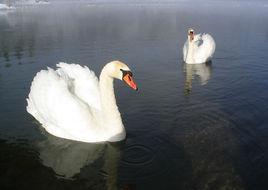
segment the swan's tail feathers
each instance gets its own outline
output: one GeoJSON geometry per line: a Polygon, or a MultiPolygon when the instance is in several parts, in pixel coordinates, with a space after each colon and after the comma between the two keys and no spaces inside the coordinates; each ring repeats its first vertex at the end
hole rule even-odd
{"type": "Polygon", "coordinates": [[[61,62],[57,64],[58,70],[57,68],[57,73],[64,78],[68,78],[68,81],[72,81],[73,82],[72,86],[73,90],[73,93],[83,101],[89,105],[89,106],[99,110],[101,109],[100,97],[99,86],[98,78],[96,77],[95,73],[86,66],[81,66],[77,64],[69,64],[62,62],[61,62]]]}
{"type": "Polygon", "coordinates": [[[195,53],[195,61],[198,63],[203,63],[209,61],[212,57],[215,51],[215,46],[216,48],[215,42],[211,35],[207,34],[202,34],[201,38],[202,40],[202,42],[198,47],[195,53]]]}
{"type": "Polygon", "coordinates": [[[27,112],[34,116],[34,118],[37,114],[37,112],[35,106],[30,98],[26,98],[27,104],[26,108],[27,112]]]}
{"type": "Polygon", "coordinates": [[[49,70],[42,70],[37,73],[34,78],[31,84],[30,91],[30,92],[27,99],[27,105],[26,109],[28,113],[29,113],[35,118],[42,124],[44,124],[45,119],[40,115],[41,111],[37,108],[40,108],[40,105],[44,104],[44,102],[40,101],[42,99],[42,95],[44,95],[45,88],[49,86],[52,81],[49,76],[54,76],[54,78],[56,77],[55,75],[56,73],[50,68],[47,69],[49,70]]]}
{"type": "Polygon", "coordinates": [[[38,114],[36,110],[35,106],[31,100],[32,99],[28,98],[26,99],[27,103],[26,109],[28,113],[32,115],[33,117],[37,119],[38,118],[38,114]]]}
{"type": "Polygon", "coordinates": [[[204,34],[202,37],[203,40],[207,48],[207,55],[209,59],[212,58],[213,55],[215,51],[216,45],[214,40],[211,35],[207,34],[204,34]]]}

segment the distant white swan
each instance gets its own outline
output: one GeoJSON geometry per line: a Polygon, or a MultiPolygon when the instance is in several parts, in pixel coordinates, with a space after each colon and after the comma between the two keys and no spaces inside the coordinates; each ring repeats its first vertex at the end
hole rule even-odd
{"type": "Polygon", "coordinates": [[[49,4],[51,3],[47,0],[21,0],[15,3],[18,5],[40,5],[45,4],[49,4]]]}
{"type": "Polygon", "coordinates": [[[215,42],[211,35],[207,34],[199,34],[195,35],[193,29],[189,29],[188,32],[188,38],[185,43],[183,47],[183,59],[186,63],[191,64],[197,64],[204,63],[210,60],[211,60],[212,57],[215,51],[215,46],[216,48],[215,42]]]}
{"type": "Polygon", "coordinates": [[[42,70],[36,74],[32,82],[30,92],[27,101],[27,111],[32,115],[40,122],[47,132],[58,137],[79,141],[88,142],[96,142],[109,141],[111,142],[123,140],[125,137],[125,132],[120,113],[116,104],[113,85],[113,79],[116,78],[125,81],[132,89],[137,90],[137,87],[132,78],[132,73],[127,65],[119,61],[114,61],[107,64],[102,70],[99,81],[92,70],[85,66],[83,67],[77,64],[73,64],[61,63],[57,64],[57,70],[50,69],[42,70]]]}
{"type": "Polygon", "coordinates": [[[7,4],[0,4],[0,10],[11,10],[15,9],[15,7],[6,5],[7,4]]]}

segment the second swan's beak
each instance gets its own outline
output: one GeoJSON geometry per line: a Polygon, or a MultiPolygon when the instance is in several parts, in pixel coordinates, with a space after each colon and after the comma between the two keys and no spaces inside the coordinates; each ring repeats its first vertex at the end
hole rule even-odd
{"type": "Polygon", "coordinates": [[[133,89],[137,91],[138,89],[138,88],[132,77],[132,73],[129,71],[125,73],[124,74],[124,75],[122,79],[124,80],[122,81],[125,81],[127,85],[131,87],[133,89]]]}
{"type": "Polygon", "coordinates": [[[194,33],[192,32],[189,33],[190,39],[191,41],[194,40],[194,33]]]}

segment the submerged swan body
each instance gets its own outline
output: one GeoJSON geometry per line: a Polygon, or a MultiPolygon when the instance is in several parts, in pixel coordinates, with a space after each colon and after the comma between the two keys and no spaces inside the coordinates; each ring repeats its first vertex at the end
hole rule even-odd
{"type": "Polygon", "coordinates": [[[105,65],[98,80],[94,73],[87,67],[76,64],[58,63],[56,71],[50,68],[38,72],[32,81],[31,88],[27,101],[27,111],[40,122],[47,132],[55,136],[67,139],[86,142],[98,142],[109,141],[111,142],[123,140],[125,137],[125,132],[120,113],[116,104],[113,85],[113,78],[123,80],[132,88],[137,90],[137,87],[132,78],[132,73],[127,65],[119,61],[114,61],[105,65]]]}
{"type": "Polygon", "coordinates": [[[189,29],[188,32],[188,38],[185,43],[183,47],[183,60],[188,64],[197,64],[204,63],[210,61],[215,51],[215,49],[216,45],[214,40],[211,35],[207,34],[200,34],[194,35],[194,31],[193,29],[189,29]]]}

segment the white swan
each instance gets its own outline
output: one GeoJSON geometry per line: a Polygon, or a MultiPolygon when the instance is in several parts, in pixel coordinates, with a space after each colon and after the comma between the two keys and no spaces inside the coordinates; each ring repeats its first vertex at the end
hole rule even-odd
{"type": "Polygon", "coordinates": [[[1,4],[0,4],[0,10],[12,10],[16,8],[12,6],[11,5],[1,4]]]}
{"type": "Polygon", "coordinates": [[[101,72],[99,82],[93,71],[92,72],[88,67],[75,64],[59,63],[56,71],[50,68],[41,71],[37,73],[32,82],[30,92],[27,99],[27,111],[32,115],[40,122],[47,132],[55,136],[67,139],[86,142],[119,141],[125,139],[125,130],[116,103],[113,86],[113,79],[116,78],[125,81],[132,89],[137,90],[137,87],[132,78],[132,73],[127,65],[119,61],[113,61],[104,66],[101,72]]]}
{"type": "Polygon", "coordinates": [[[186,63],[191,64],[198,64],[208,62],[212,57],[215,51],[215,46],[216,48],[215,42],[211,35],[207,34],[200,34],[194,35],[194,30],[190,28],[188,31],[188,38],[185,43],[183,47],[183,59],[186,63]]]}

